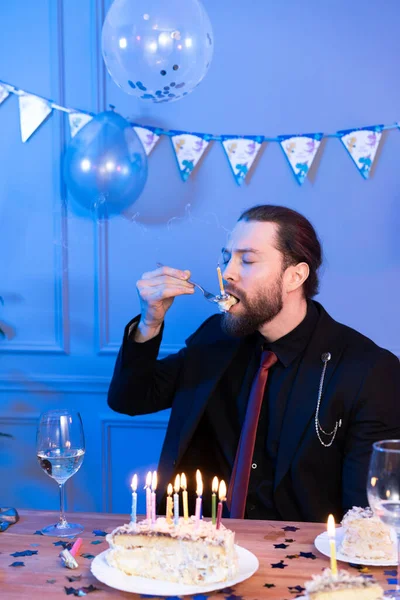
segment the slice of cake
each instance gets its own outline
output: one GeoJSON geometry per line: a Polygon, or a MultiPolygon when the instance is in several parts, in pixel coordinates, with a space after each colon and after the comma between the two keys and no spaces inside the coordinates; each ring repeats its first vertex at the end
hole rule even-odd
{"type": "Polygon", "coordinates": [[[228,312],[232,306],[236,304],[239,300],[234,296],[230,294],[226,294],[223,296],[219,296],[215,297],[217,298],[218,307],[221,312],[228,312]]]}
{"type": "Polygon", "coordinates": [[[395,552],[395,547],[392,540],[390,529],[376,516],[375,516],[370,508],[353,507],[344,516],[341,524],[343,528],[343,538],[339,548],[340,553],[353,558],[359,558],[363,560],[383,560],[392,561],[396,559],[395,552]]]}
{"type": "Polygon", "coordinates": [[[130,575],[191,585],[221,582],[232,578],[238,571],[236,551],[234,545],[234,532],[222,526],[218,529],[210,522],[201,520],[197,525],[193,516],[187,523],[180,517],[178,525],[168,524],[165,518],[158,518],[154,524],[144,520],[135,525],[130,524],[119,527],[106,537],[111,549],[107,555],[107,562],[112,566],[130,575]]]}
{"type": "Polygon", "coordinates": [[[360,576],[355,576],[344,570],[340,570],[337,575],[332,575],[331,569],[325,569],[321,575],[315,575],[311,581],[305,583],[306,597],[309,600],[383,600],[383,590],[379,584],[372,578],[368,578],[360,576]]]}

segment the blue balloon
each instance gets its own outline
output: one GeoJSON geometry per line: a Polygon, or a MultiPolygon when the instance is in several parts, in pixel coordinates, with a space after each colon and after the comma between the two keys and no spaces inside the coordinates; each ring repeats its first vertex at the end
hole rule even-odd
{"type": "Polygon", "coordinates": [[[102,31],[102,51],[106,66],[115,83],[127,93],[151,103],[163,103],[176,101],[193,91],[206,75],[212,59],[214,46],[212,26],[206,11],[199,0],[114,0],[107,14],[102,31]]]}
{"type": "Polygon", "coordinates": [[[119,214],[128,208],[139,198],[147,179],[147,158],[142,143],[130,123],[118,114],[112,111],[106,111],[97,115],[76,134],[69,143],[64,160],[64,178],[69,191],[78,204],[88,211],[101,211],[102,216],[110,216],[119,214]]]}

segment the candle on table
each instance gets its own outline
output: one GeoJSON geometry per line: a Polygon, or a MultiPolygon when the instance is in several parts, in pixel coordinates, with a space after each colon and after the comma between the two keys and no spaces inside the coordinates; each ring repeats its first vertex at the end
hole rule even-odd
{"type": "Polygon", "coordinates": [[[336,534],[335,523],[334,518],[331,513],[328,518],[327,527],[330,545],[330,549],[331,571],[333,576],[337,576],[337,570],[336,549],[336,538],[335,540],[336,534]]]}
{"type": "Polygon", "coordinates": [[[180,475],[178,474],[175,479],[174,486],[174,498],[173,496],[174,504],[174,525],[178,526],[179,522],[179,501],[180,479],[180,475]]]}
{"type": "Polygon", "coordinates": [[[226,495],[227,491],[225,482],[222,479],[219,485],[219,499],[217,512],[217,516],[216,529],[220,529],[222,514],[223,502],[226,501],[226,495]]]}
{"type": "Polygon", "coordinates": [[[156,499],[157,477],[157,473],[155,470],[152,475],[151,488],[151,518],[152,524],[155,524],[156,520],[156,499]]]}
{"type": "Polygon", "coordinates": [[[166,520],[168,524],[172,524],[172,495],[173,489],[172,484],[168,484],[167,491],[166,515],[166,520]]]}
{"type": "Polygon", "coordinates": [[[212,524],[216,525],[216,494],[218,491],[218,484],[219,486],[218,478],[215,476],[212,481],[212,524]]]}
{"type": "Polygon", "coordinates": [[[186,476],[183,472],[181,475],[181,482],[180,480],[181,487],[183,491],[182,493],[183,503],[183,510],[184,522],[188,522],[189,517],[188,508],[188,502],[187,481],[186,476]]]}
{"type": "Polygon", "coordinates": [[[197,497],[196,501],[195,516],[196,525],[198,526],[200,522],[201,514],[202,501],[203,485],[201,474],[199,470],[197,470],[196,473],[196,491],[197,497]]]}
{"type": "Polygon", "coordinates": [[[224,296],[225,294],[221,270],[218,264],[217,268],[217,272],[219,284],[221,296],[224,296]]]}
{"type": "Polygon", "coordinates": [[[151,488],[152,474],[150,470],[147,474],[146,479],[145,487],[146,491],[146,518],[149,522],[151,519],[151,488]]]}
{"type": "Polygon", "coordinates": [[[138,479],[136,474],[134,474],[132,478],[131,486],[132,490],[132,500],[131,519],[131,523],[135,523],[136,525],[137,519],[137,485],[138,479]]]}

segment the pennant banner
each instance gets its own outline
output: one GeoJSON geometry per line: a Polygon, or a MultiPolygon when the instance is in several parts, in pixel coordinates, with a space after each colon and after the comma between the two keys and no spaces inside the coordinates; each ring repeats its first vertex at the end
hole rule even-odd
{"type": "MultiPolygon", "coordinates": [[[[400,121],[390,125],[379,125],[343,130],[331,134],[315,133],[266,137],[262,135],[245,136],[233,135],[219,135],[162,129],[157,127],[132,123],[131,124],[142,143],[148,157],[162,136],[170,137],[180,173],[183,181],[187,181],[206,151],[212,141],[221,142],[237,185],[242,186],[254,164],[264,142],[279,143],[286,159],[298,183],[302,185],[305,181],[319,149],[322,139],[326,137],[335,137],[340,140],[364,179],[368,180],[384,130],[400,129],[400,121]]],[[[92,120],[94,114],[57,105],[53,101],[20,89],[4,81],[0,81],[0,106],[12,94],[19,97],[21,139],[24,144],[51,114],[54,109],[67,113],[71,137],[78,135],[81,129],[92,120]]]]}
{"type": "Polygon", "coordinates": [[[226,154],[234,176],[239,186],[243,184],[261,148],[262,143],[264,140],[264,136],[247,136],[243,137],[227,136],[222,136],[222,144],[226,154]]]}
{"type": "Polygon", "coordinates": [[[160,136],[155,133],[155,129],[138,126],[134,126],[133,128],[141,141],[144,148],[147,156],[149,156],[151,152],[154,148],[159,140],[160,136]]]}
{"type": "Polygon", "coordinates": [[[86,113],[72,112],[67,115],[68,116],[70,128],[70,133],[72,138],[88,123],[92,120],[93,116],[86,113]]]}
{"type": "Polygon", "coordinates": [[[39,97],[29,94],[23,94],[19,96],[20,118],[21,136],[23,144],[29,139],[51,113],[52,109],[48,102],[45,101],[39,97]]]}
{"type": "Polygon", "coordinates": [[[365,179],[369,178],[370,173],[382,135],[383,124],[370,127],[366,127],[354,130],[346,130],[338,131],[337,135],[348,152],[362,175],[365,179]]]}
{"type": "Polygon", "coordinates": [[[5,86],[0,84],[0,104],[2,104],[10,94],[10,93],[5,86]]]}
{"type": "Polygon", "coordinates": [[[178,132],[176,135],[172,135],[171,140],[183,181],[187,180],[208,147],[209,142],[204,138],[208,136],[201,136],[201,134],[191,134],[182,132],[178,132]]]}
{"type": "Polygon", "coordinates": [[[323,135],[322,133],[316,133],[314,134],[304,134],[300,136],[278,136],[280,145],[288,161],[299,184],[302,185],[306,177],[316,155],[322,139],[323,135]]]}

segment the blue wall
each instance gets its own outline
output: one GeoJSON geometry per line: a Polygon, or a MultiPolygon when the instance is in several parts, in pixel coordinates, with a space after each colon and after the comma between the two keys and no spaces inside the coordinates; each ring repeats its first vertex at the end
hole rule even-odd
{"type": "MultiPolygon", "coordinates": [[[[299,188],[277,144],[267,144],[248,184],[238,189],[221,147],[215,143],[187,184],[181,181],[169,140],[163,137],[151,156],[148,185],[129,218],[120,217],[103,226],[73,213],[60,176],[60,162],[68,135],[63,116],[57,111],[25,145],[20,142],[18,101],[12,96],[0,107],[0,293],[6,301],[0,313],[11,339],[0,343],[0,430],[14,434],[14,440],[0,440],[0,497],[2,504],[28,508],[57,508],[57,487],[38,468],[35,457],[35,429],[38,416],[43,409],[67,406],[81,409],[87,437],[87,453],[82,470],[68,483],[68,506],[77,510],[129,511],[129,480],[135,470],[141,474],[156,465],[169,414],[129,419],[111,412],[106,405],[106,391],[125,323],[139,311],[134,282],[158,261],[193,270],[193,277],[212,290],[216,288],[215,266],[219,250],[241,210],[266,201],[289,206],[302,211],[315,225],[324,244],[326,260],[320,300],[336,319],[350,324],[400,356],[398,301],[400,289],[399,218],[400,177],[399,173],[400,131],[391,131],[382,142],[372,179],[364,181],[338,140],[330,139],[323,147],[314,176],[299,188]]],[[[191,131],[272,135],[341,129],[397,121],[400,117],[398,0],[374,2],[338,0],[273,1],[203,0],[214,27],[215,55],[207,77],[194,93],[173,105],[146,105],[120,91],[105,73],[98,41],[109,0],[17,0],[0,4],[0,78],[33,93],[49,97],[63,105],[98,112],[113,103],[121,114],[144,124],[191,131]]],[[[214,310],[198,295],[177,300],[168,316],[162,354],[177,350],[194,328],[214,310]]]]}

